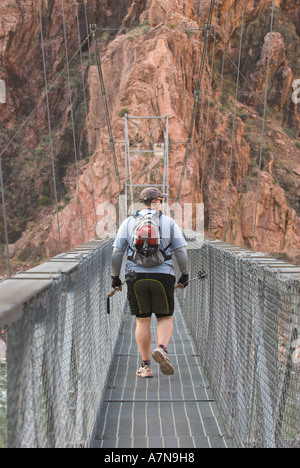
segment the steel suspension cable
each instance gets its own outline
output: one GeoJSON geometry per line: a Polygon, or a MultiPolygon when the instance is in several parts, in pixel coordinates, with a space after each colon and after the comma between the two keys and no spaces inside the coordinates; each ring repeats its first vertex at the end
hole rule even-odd
{"type": "Polygon", "coordinates": [[[78,163],[77,145],[75,131],[74,113],[72,96],[70,78],[70,71],[68,63],[69,63],[68,53],[66,28],[64,10],[64,0],[61,0],[62,13],[63,25],[64,34],[65,52],[66,56],[67,68],[68,86],[70,103],[71,116],[71,120],[73,136],[74,153],[75,157],[76,173],[78,192],[78,197],[80,212],[81,224],[82,238],[84,243],[84,235],[83,218],[81,201],[80,190],[79,172],[78,163]]]}
{"type": "MultiPolygon", "coordinates": [[[[208,110],[206,127],[205,138],[204,153],[203,157],[202,174],[202,180],[200,183],[200,173],[199,175],[200,197],[200,202],[203,202],[203,186],[205,167],[205,162],[204,164],[205,159],[207,144],[208,124],[209,120],[210,108],[211,96],[212,84],[214,72],[214,63],[216,40],[216,33],[218,14],[220,0],[218,0],[217,4],[217,8],[215,24],[215,32],[213,33],[214,41],[212,59],[211,71],[210,86],[209,95],[208,110]]],[[[200,170],[200,138],[201,130],[202,116],[204,104],[203,93],[201,99],[200,111],[198,129],[198,140],[197,147],[196,164],[195,168],[197,169],[197,157],[199,160],[199,172],[200,170]]],[[[195,170],[193,184],[193,203],[196,198],[197,176],[197,170],[195,170]]]]}
{"type": "Polygon", "coordinates": [[[125,159],[126,157],[125,164],[125,189],[126,203],[127,201],[127,177],[129,173],[130,199],[131,197],[131,205],[132,207],[134,202],[133,193],[133,189],[132,172],[131,165],[130,150],[130,146],[128,132],[128,116],[126,113],[125,118],[125,154],[126,152],[125,159]]]}
{"type": "MultiPolygon", "coordinates": [[[[286,137],[293,143],[294,143],[293,139],[288,134],[284,128],[282,128],[282,127],[274,115],[272,110],[267,106],[266,107],[266,112],[268,112],[270,116],[270,117],[274,122],[278,129],[280,131],[284,132],[286,137]]],[[[264,105],[264,102],[260,97],[247,78],[240,70],[240,75],[251,90],[254,94],[255,96],[262,105],[264,105]]],[[[236,70],[238,69],[236,64],[234,62],[229,54],[225,51],[226,56],[230,62],[236,70]]],[[[216,42],[220,44],[220,42],[216,37],[216,42]]]]}
{"type": "MultiPolygon", "coordinates": [[[[46,96],[46,94],[44,94],[40,99],[33,109],[29,115],[23,122],[8,142],[0,154],[0,158],[3,155],[14,141],[21,131],[31,118],[37,110],[38,108],[41,104],[46,96]]],[[[57,82],[62,76],[67,69],[67,68],[73,61],[77,55],[79,51],[84,45],[87,41],[88,37],[92,35],[90,34],[85,39],[78,50],[76,51],[62,70],[51,84],[48,89],[48,95],[50,92],[57,83],[57,82]]]]}
{"type": "MultiPolygon", "coordinates": [[[[207,117],[206,126],[205,141],[203,157],[202,175],[201,184],[201,199],[203,199],[203,188],[204,184],[205,166],[206,161],[207,141],[208,132],[210,113],[210,105],[211,101],[212,85],[214,72],[215,58],[216,41],[215,39],[216,35],[217,19],[217,15],[216,13],[215,26],[215,34],[213,34],[214,39],[213,46],[212,58],[211,71],[211,75],[209,89],[209,93],[208,106],[207,117]]],[[[219,4],[220,0],[217,0],[217,4],[216,8],[218,13],[219,4]]]]}
{"type": "MultiPolygon", "coordinates": [[[[92,192],[93,202],[95,218],[95,230],[96,228],[97,222],[96,209],[95,194],[94,181],[93,170],[91,162],[91,155],[90,138],[88,130],[88,118],[87,99],[85,87],[85,81],[83,61],[82,50],[80,47],[81,76],[82,74],[82,84],[84,100],[85,113],[87,130],[88,150],[89,160],[90,172],[91,176],[92,192]]],[[[76,11],[77,29],[79,43],[79,47],[81,43],[80,32],[79,18],[78,11],[78,2],[79,1],[75,0],[76,11]]]]}
{"type": "MultiPolygon", "coordinates": [[[[100,182],[101,188],[101,192],[102,202],[104,202],[103,178],[102,175],[101,165],[100,150],[99,151],[100,146],[100,142],[102,142],[101,138],[101,134],[97,123],[97,101],[94,97],[92,100],[93,113],[94,123],[94,129],[96,133],[96,153],[98,153],[99,159],[100,182]]],[[[91,47],[91,44],[89,38],[92,34],[89,30],[89,15],[86,1],[84,4],[85,12],[86,31],[88,36],[88,49],[89,59],[90,71],[92,67],[91,47]]],[[[97,217],[96,219],[96,224],[97,222],[97,217]]]]}
{"type": "Polygon", "coordinates": [[[205,35],[201,61],[199,71],[196,87],[194,94],[194,103],[187,141],[186,145],[186,149],[181,174],[176,200],[179,201],[185,172],[191,144],[194,127],[195,122],[197,113],[199,97],[202,83],[203,76],[205,68],[207,54],[208,44],[208,38],[210,34],[212,18],[214,8],[215,4],[215,0],[211,0],[207,23],[205,27],[205,35]]]}
{"type": "MultiPolygon", "coordinates": [[[[194,177],[193,184],[193,204],[197,197],[196,195],[197,177],[198,173],[197,168],[197,160],[199,160],[199,187],[200,185],[200,144],[201,132],[202,128],[201,128],[203,112],[204,104],[204,96],[201,92],[200,105],[199,120],[198,124],[197,135],[198,140],[197,143],[197,150],[195,160],[196,160],[195,165],[194,177]]],[[[202,202],[201,193],[200,195],[200,202],[202,202]]]]}
{"type": "MultiPolygon", "coordinates": [[[[98,140],[97,145],[98,150],[99,164],[101,183],[101,189],[103,196],[104,201],[103,181],[102,181],[104,173],[102,170],[101,154],[100,149],[100,143],[102,147],[102,152],[104,164],[106,171],[106,175],[112,185],[113,178],[111,172],[112,172],[108,166],[107,161],[107,155],[109,158],[110,154],[109,150],[111,146],[109,141],[106,145],[104,139],[102,132],[101,134],[101,129],[98,125],[97,120],[97,107],[98,105],[100,118],[102,117],[101,112],[102,107],[101,98],[102,93],[100,84],[99,77],[97,81],[100,89],[100,93],[97,93],[97,101],[95,118],[97,130],[97,136],[98,140]]],[[[96,56],[96,48],[94,47],[95,62],[97,61],[96,56]]]]}
{"type": "Polygon", "coordinates": [[[4,228],[5,240],[7,257],[8,269],[9,273],[9,277],[11,277],[11,270],[9,254],[9,247],[8,232],[7,221],[6,208],[5,203],[6,203],[5,199],[4,186],[3,176],[2,165],[2,154],[0,154],[0,184],[1,190],[2,206],[3,216],[4,228]]]}
{"type": "Polygon", "coordinates": [[[46,103],[47,111],[48,122],[50,145],[51,161],[52,169],[54,190],[56,210],[56,215],[58,232],[59,246],[60,253],[62,253],[62,248],[60,231],[60,227],[58,205],[58,199],[56,179],[55,168],[54,156],[53,141],[52,127],[51,122],[50,109],[48,91],[48,83],[46,65],[43,27],[41,2],[38,0],[39,10],[39,14],[41,34],[41,44],[42,50],[43,66],[45,86],[46,103]]]}
{"type": "Polygon", "coordinates": [[[116,179],[117,179],[119,191],[121,191],[121,186],[120,177],[117,160],[114,143],[113,133],[112,130],[110,118],[107,101],[107,96],[102,70],[99,47],[96,32],[96,27],[92,5],[90,0],[87,0],[87,5],[90,17],[93,21],[93,23],[89,25],[91,26],[91,30],[94,41],[97,66],[102,96],[104,105],[105,115],[106,121],[109,137],[109,142],[112,155],[116,179]]]}
{"type": "MultiPolygon", "coordinates": [[[[199,184],[200,186],[200,163],[199,161],[199,171],[197,169],[197,164],[198,160],[200,161],[200,144],[201,126],[202,121],[203,103],[204,99],[202,93],[201,98],[200,109],[199,116],[199,120],[197,132],[197,139],[198,137],[197,146],[197,150],[195,156],[195,166],[193,184],[193,196],[192,203],[194,203],[197,198],[196,190],[197,186],[197,176],[199,172],[199,184]]],[[[200,202],[202,202],[201,195],[200,197],[200,202]]],[[[193,160],[194,158],[194,153],[193,155],[193,160]]]]}
{"type": "Polygon", "coordinates": [[[2,162],[2,157],[14,141],[21,131],[30,120],[37,110],[43,101],[49,94],[51,90],[52,90],[64,73],[69,65],[73,62],[79,51],[82,48],[89,38],[91,34],[89,34],[84,40],[79,49],[74,53],[65,66],[57,76],[53,82],[48,86],[48,90],[44,94],[39,100],[33,109],[10,139],[6,145],[0,153],[0,184],[1,192],[2,208],[4,224],[4,231],[6,247],[8,268],[9,272],[9,277],[11,277],[11,267],[9,258],[8,235],[6,206],[3,175],[2,162]]]}
{"type": "MultiPolygon", "coordinates": [[[[213,166],[212,181],[212,185],[210,201],[209,209],[208,232],[210,231],[211,217],[213,197],[214,191],[215,173],[217,157],[217,153],[219,140],[220,125],[221,113],[221,106],[223,94],[224,75],[225,65],[226,46],[228,30],[229,8],[229,0],[227,0],[227,7],[225,25],[224,46],[223,50],[222,65],[221,73],[220,92],[219,102],[218,107],[217,130],[215,145],[215,149],[213,166]]],[[[215,35],[215,41],[216,39],[216,33],[215,35]]]]}
{"type": "Polygon", "coordinates": [[[235,132],[236,114],[238,95],[240,75],[241,60],[242,48],[244,29],[244,24],[245,12],[246,0],[243,0],[242,22],[241,27],[240,43],[239,50],[238,66],[237,77],[235,97],[234,111],[233,116],[232,130],[231,145],[230,160],[229,164],[228,183],[225,216],[224,229],[223,240],[225,241],[226,236],[226,232],[228,213],[229,201],[229,197],[231,178],[232,163],[233,155],[234,138],[235,132]]]}
{"type": "Polygon", "coordinates": [[[262,127],[261,139],[259,159],[258,177],[257,184],[256,202],[255,209],[254,222],[253,229],[252,250],[254,250],[255,238],[257,218],[258,204],[259,193],[260,183],[260,175],[262,159],[263,148],[264,142],[265,122],[266,118],[267,98],[268,94],[269,78],[270,63],[271,53],[272,40],[273,26],[274,16],[275,4],[275,0],[273,0],[272,7],[271,19],[270,24],[270,36],[269,51],[267,65],[267,71],[265,91],[264,102],[263,120],[262,127]]]}

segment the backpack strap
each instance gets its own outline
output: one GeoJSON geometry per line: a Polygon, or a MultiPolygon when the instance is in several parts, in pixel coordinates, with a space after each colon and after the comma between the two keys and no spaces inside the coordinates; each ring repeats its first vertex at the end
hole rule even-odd
{"type": "Polygon", "coordinates": [[[129,253],[129,249],[132,253],[131,255],[127,255],[127,258],[127,260],[132,261],[133,261],[134,254],[134,250],[128,245],[128,247],[127,254],[129,253]]]}
{"type": "Polygon", "coordinates": [[[171,246],[173,244],[171,243],[164,249],[159,249],[163,256],[166,262],[167,261],[172,259],[172,255],[167,255],[166,252],[171,246]]]}
{"type": "MultiPolygon", "coordinates": [[[[168,261],[172,259],[172,255],[168,255],[166,254],[166,250],[168,250],[171,246],[172,245],[171,243],[164,249],[159,249],[163,256],[165,261],[168,261]]],[[[127,260],[132,261],[133,261],[134,255],[129,255],[127,256],[127,260]]],[[[130,249],[132,253],[133,254],[135,254],[134,253],[133,249],[129,246],[128,245],[128,249],[130,249]]]]}

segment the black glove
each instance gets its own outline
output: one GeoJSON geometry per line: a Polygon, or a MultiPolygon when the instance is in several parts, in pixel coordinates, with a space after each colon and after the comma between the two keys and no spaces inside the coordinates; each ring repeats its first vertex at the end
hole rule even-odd
{"type": "Polygon", "coordinates": [[[188,284],[189,279],[189,275],[187,274],[185,275],[183,275],[179,278],[178,283],[182,284],[184,287],[185,288],[188,284]]]}
{"type": "Polygon", "coordinates": [[[122,284],[121,280],[120,280],[119,276],[113,276],[111,277],[112,281],[111,286],[115,289],[116,287],[120,287],[122,284]]]}

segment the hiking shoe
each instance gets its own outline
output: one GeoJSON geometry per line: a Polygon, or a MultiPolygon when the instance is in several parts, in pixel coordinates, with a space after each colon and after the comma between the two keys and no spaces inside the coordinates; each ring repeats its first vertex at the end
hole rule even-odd
{"type": "Polygon", "coordinates": [[[169,354],[160,347],[158,347],[153,351],[152,355],[155,361],[160,365],[160,369],[163,374],[168,375],[173,375],[174,373],[174,369],[170,362],[168,355],[169,354]]]}
{"type": "Polygon", "coordinates": [[[148,365],[144,365],[146,366],[141,366],[137,372],[136,373],[137,376],[143,378],[153,378],[152,367],[148,365]]]}

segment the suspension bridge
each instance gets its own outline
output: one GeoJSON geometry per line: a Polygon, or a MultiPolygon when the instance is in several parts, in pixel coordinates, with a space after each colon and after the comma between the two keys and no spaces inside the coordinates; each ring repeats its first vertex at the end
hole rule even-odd
{"type": "MultiPolygon", "coordinates": [[[[168,202],[179,202],[189,160],[193,155],[196,123],[202,108],[201,93],[208,57],[212,58],[212,81],[219,1],[211,1],[206,24],[198,26],[203,39],[193,107],[176,195],[172,201],[169,180],[170,149],[168,129],[169,117],[160,115],[136,116],[125,114],[124,170],[120,166],[107,100],[97,35],[98,28],[93,16],[90,1],[82,4],[86,34],[73,56],[69,58],[62,0],[62,20],[66,57],[66,72],[70,97],[70,117],[74,140],[75,173],[83,243],[65,253],[62,248],[55,162],[55,148],[48,97],[54,84],[48,85],[41,2],[39,10],[45,91],[43,99],[46,103],[57,222],[58,254],[40,265],[14,275],[10,264],[9,239],[2,160],[15,135],[0,155],[0,177],[8,269],[8,278],[0,283],[0,328],[5,331],[7,350],[5,362],[1,364],[0,411],[0,446],[16,447],[83,448],[174,448],[178,449],[215,448],[300,448],[300,369],[299,346],[300,314],[300,268],[254,250],[261,166],[267,113],[268,72],[263,107],[256,205],[254,217],[252,250],[226,243],[226,235],[239,85],[241,67],[245,4],[244,0],[239,53],[232,125],[232,142],[228,172],[228,191],[224,212],[225,224],[223,240],[212,239],[193,229],[184,229],[188,247],[190,278],[203,269],[207,274],[206,282],[192,282],[186,290],[176,292],[175,331],[168,351],[176,372],[173,377],[164,376],[155,368],[155,378],[145,381],[134,376],[140,360],[134,341],[133,321],[129,314],[125,291],[116,293],[111,300],[111,313],[107,315],[107,297],[111,289],[110,278],[113,235],[85,239],[76,136],[69,68],[76,56],[82,61],[82,47],[87,45],[89,65],[93,52],[100,86],[96,101],[91,104],[96,110],[101,96],[108,141],[108,170],[123,197],[125,214],[141,186],[141,172],[134,173],[132,163],[147,154],[147,165],[141,170],[150,176],[146,184],[162,187],[169,195],[168,202]],[[138,128],[139,138],[132,140],[129,133],[138,128]],[[153,135],[158,128],[160,140],[153,135]]],[[[205,144],[200,184],[203,195],[207,138],[205,144]]],[[[228,0],[222,68],[227,55],[226,38],[229,15],[228,0]]],[[[270,12],[270,34],[272,34],[275,8],[274,0],[270,12]]],[[[220,124],[216,125],[215,159],[216,163],[220,124]]],[[[222,74],[218,115],[220,119],[223,92],[222,74]]],[[[78,4],[76,0],[76,15],[79,32],[78,4]]],[[[195,187],[197,178],[191,178],[191,187],[195,187]]],[[[93,204],[96,218],[96,200],[94,191],[93,204]]],[[[271,44],[267,66],[269,73],[271,44]]],[[[37,110],[38,104],[23,126],[37,110]]],[[[153,328],[153,347],[156,341],[153,328]]],[[[94,189],[92,168],[91,183],[94,189]]],[[[210,216],[213,197],[211,193],[210,216]]]]}

